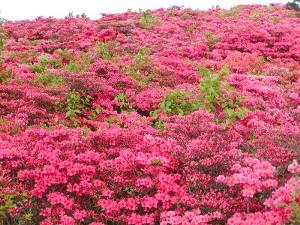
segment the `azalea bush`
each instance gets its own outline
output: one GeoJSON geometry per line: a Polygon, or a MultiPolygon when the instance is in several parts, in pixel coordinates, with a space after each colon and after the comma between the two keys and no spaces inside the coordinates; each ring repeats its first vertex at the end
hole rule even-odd
{"type": "Polygon", "coordinates": [[[53,225],[57,224],[68,225],[150,225],[213,224],[246,225],[250,224],[293,225],[300,223],[300,63],[300,30],[298,13],[289,6],[272,4],[268,6],[258,5],[245,5],[226,10],[215,8],[205,11],[174,7],[163,9],[115,14],[104,14],[99,20],[91,20],[83,16],[69,16],[63,19],[40,18],[15,22],[5,20],[0,27],[0,225],[53,225]]]}

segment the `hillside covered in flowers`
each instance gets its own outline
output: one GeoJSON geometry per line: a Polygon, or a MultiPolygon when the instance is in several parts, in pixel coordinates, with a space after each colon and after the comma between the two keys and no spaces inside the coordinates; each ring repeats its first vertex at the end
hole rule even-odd
{"type": "Polygon", "coordinates": [[[204,11],[175,7],[150,11],[130,12],[104,15],[98,20],[71,17],[63,19],[39,18],[32,21],[3,22],[0,29],[0,225],[127,225],[206,225],[295,225],[300,224],[300,22],[299,13],[282,5],[253,6],[236,6],[228,11],[217,8],[204,11]]]}

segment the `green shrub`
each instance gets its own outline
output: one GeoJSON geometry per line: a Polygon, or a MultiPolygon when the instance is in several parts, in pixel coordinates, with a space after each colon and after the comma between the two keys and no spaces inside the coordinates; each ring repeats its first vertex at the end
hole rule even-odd
{"type": "Polygon", "coordinates": [[[70,63],[66,65],[65,68],[67,70],[71,72],[80,72],[82,70],[81,67],[82,69],[81,65],[80,65],[74,60],[73,60],[69,62],[70,63]]]}
{"type": "Polygon", "coordinates": [[[115,98],[116,101],[118,101],[121,111],[129,111],[128,97],[127,96],[125,93],[119,93],[115,98]]]}
{"type": "Polygon", "coordinates": [[[50,59],[43,55],[37,64],[30,65],[30,68],[32,72],[42,73],[50,67],[56,69],[62,67],[62,60],[58,58],[59,59],[54,58],[50,59]]]}
{"type": "Polygon", "coordinates": [[[151,28],[151,27],[159,22],[159,19],[156,17],[152,15],[150,10],[142,11],[140,9],[139,18],[139,26],[142,28],[151,28]]]}
{"type": "Polygon", "coordinates": [[[3,83],[5,83],[11,80],[12,78],[12,72],[9,68],[9,70],[2,70],[0,67],[0,84],[3,83]]]}
{"type": "Polygon", "coordinates": [[[250,18],[256,20],[260,18],[262,14],[263,13],[259,10],[256,10],[250,14],[250,18]]]}
{"type": "Polygon", "coordinates": [[[113,54],[111,53],[111,49],[114,43],[111,41],[109,42],[97,42],[97,54],[101,55],[103,59],[107,60],[111,60],[113,58],[113,54]]]}
{"type": "Polygon", "coordinates": [[[28,225],[32,224],[32,219],[33,215],[28,208],[26,209],[27,197],[27,193],[25,192],[14,192],[12,193],[0,193],[0,224],[3,225],[28,225]],[[16,214],[13,213],[13,209],[18,206],[21,210],[16,214]]]}
{"type": "Polygon", "coordinates": [[[224,76],[230,74],[230,68],[226,65],[217,73],[208,69],[202,65],[198,65],[198,74],[203,76],[202,80],[201,80],[199,85],[199,89],[201,93],[200,102],[200,106],[204,109],[209,112],[215,112],[216,108],[221,108],[226,115],[224,119],[222,119],[222,123],[229,124],[235,121],[235,120],[242,119],[249,110],[243,106],[243,98],[237,93],[233,87],[228,84],[224,76]],[[227,96],[226,92],[234,92],[238,96],[236,99],[232,99],[227,96]]]}
{"type": "Polygon", "coordinates": [[[134,57],[134,61],[130,67],[125,67],[124,66],[123,71],[142,84],[146,84],[152,80],[156,75],[156,74],[151,66],[152,57],[151,56],[151,50],[147,48],[143,47],[145,48],[140,48],[134,57]]]}
{"type": "Polygon", "coordinates": [[[38,74],[37,74],[34,80],[34,84],[50,86],[57,85],[61,85],[63,83],[63,79],[59,76],[49,73],[40,73],[38,74]]]}
{"type": "Polygon", "coordinates": [[[238,6],[232,7],[231,9],[227,10],[223,10],[217,15],[221,18],[230,17],[238,17],[240,14],[243,8],[244,7],[240,5],[238,6]]]}
{"type": "Polygon", "coordinates": [[[195,101],[197,100],[189,100],[185,92],[181,91],[173,91],[168,93],[164,100],[159,104],[159,109],[166,113],[166,114],[173,115],[186,115],[196,110],[200,107],[199,102],[195,101]]]}
{"type": "Polygon", "coordinates": [[[135,56],[134,62],[134,66],[137,70],[138,69],[142,70],[151,65],[150,64],[152,59],[150,53],[151,55],[151,50],[147,48],[143,47],[145,48],[140,48],[135,56]]]}
{"type": "Polygon", "coordinates": [[[209,49],[213,49],[218,42],[220,41],[220,37],[216,35],[215,35],[210,31],[205,31],[204,33],[205,39],[206,37],[207,44],[209,48],[209,49]]]}
{"type": "Polygon", "coordinates": [[[291,198],[291,202],[289,206],[288,204],[288,208],[290,209],[290,214],[289,225],[295,225],[300,224],[300,207],[298,201],[297,203],[297,198],[299,198],[300,192],[300,188],[299,188],[292,194],[291,198]]]}
{"type": "Polygon", "coordinates": [[[60,60],[65,63],[66,61],[67,63],[73,60],[75,60],[75,59],[71,52],[67,49],[58,49],[60,50],[56,50],[55,52],[59,57],[60,60]]]}
{"type": "Polygon", "coordinates": [[[83,110],[90,109],[91,107],[92,97],[88,95],[89,96],[80,96],[80,94],[76,92],[72,92],[67,96],[66,103],[66,117],[70,119],[71,121],[71,126],[73,127],[77,127],[79,123],[79,122],[77,119],[78,115],[82,113],[83,110]]]}

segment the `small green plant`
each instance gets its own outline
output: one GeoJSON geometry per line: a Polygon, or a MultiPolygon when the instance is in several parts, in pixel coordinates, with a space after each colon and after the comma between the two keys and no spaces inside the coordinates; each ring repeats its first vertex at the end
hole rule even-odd
{"type": "Polygon", "coordinates": [[[71,126],[73,127],[77,127],[79,123],[79,122],[77,119],[78,115],[82,113],[82,111],[87,109],[91,108],[91,102],[93,98],[92,97],[88,95],[88,96],[81,97],[79,93],[73,92],[67,96],[66,103],[66,117],[70,119],[71,121],[71,126]]]}
{"type": "Polygon", "coordinates": [[[122,112],[123,111],[129,111],[128,97],[127,96],[125,93],[119,93],[115,98],[115,100],[117,100],[119,104],[119,106],[122,112]]]}
{"type": "Polygon", "coordinates": [[[140,69],[140,70],[144,69],[150,65],[152,59],[150,55],[151,54],[151,50],[147,48],[143,47],[145,48],[140,48],[137,53],[134,60],[134,66],[136,69],[140,69]]]}
{"type": "Polygon", "coordinates": [[[113,57],[111,51],[110,53],[110,49],[113,43],[111,42],[97,42],[97,54],[101,55],[103,59],[107,60],[111,60],[113,57]]]}
{"type": "Polygon", "coordinates": [[[98,114],[102,113],[102,109],[100,107],[96,107],[94,110],[93,109],[91,113],[88,117],[89,119],[94,120],[96,119],[98,114]]]}
{"type": "Polygon", "coordinates": [[[1,17],[0,19],[0,50],[1,52],[4,48],[4,41],[7,37],[7,33],[5,33],[1,23],[3,23],[1,21],[1,17]]]}
{"type": "Polygon", "coordinates": [[[193,18],[192,17],[192,16],[188,11],[184,11],[182,15],[181,14],[181,19],[185,20],[193,18]]]}
{"type": "Polygon", "coordinates": [[[289,206],[290,212],[291,212],[290,215],[289,224],[293,225],[300,224],[300,207],[298,201],[297,203],[297,199],[300,194],[300,188],[296,189],[294,193],[292,194],[291,198],[291,202],[289,206]]]}
{"type": "Polygon", "coordinates": [[[156,166],[161,166],[162,164],[162,163],[161,159],[157,158],[155,158],[151,160],[151,165],[156,166]]]}
{"type": "Polygon", "coordinates": [[[0,51],[2,51],[4,47],[4,38],[2,34],[0,34],[0,51]]]}
{"type": "Polygon", "coordinates": [[[63,83],[63,79],[59,76],[49,73],[40,73],[35,76],[34,81],[33,83],[36,84],[41,85],[45,85],[50,87],[54,85],[61,85],[63,83]]]}
{"type": "Polygon", "coordinates": [[[202,93],[201,101],[202,101],[203,106],[207,111],[212,112],[214,111],[216,106],[220,100],[221,96],[221,91],[222,79],[221,74],[214,74],[210,71],[208,69],[204,69],[203,66],[198,66],[198,74],[202,74],[204,76],[201,81],[199,85],[200,92],[202,93]]]}
{"type": "Polygon", "coordinates": [[[59,56],[59,58],[63,63],[67,63],[73,60],[75,60],[75,59],[70,50],[66,49],[59,49],[54,52],[59,56]]]}
{"type": "Polygon", "coordinates": [[[187,32],[192,33],[195,31],[196,31],[197,27],[195,24],[192,24],[187,26],[183,29],[187,32]]]}
{"type": "Polygon", "coordinates": [[[262,72],[263,66],[266,62],[267,61],[265,57],[264,56],[260,56],[255,60],[253,68],[254,67],[253,71],[255,73],[253,74],[260,75],[261,75],[263,71],[262,72]]]}
{"type": "Polygon", "coordinates": [[[240,14],[243,8],[243,6],[235,6],[228,10],[223,10],[217,15],[221,18],[230,17],[238,17],[240,14]]]}
{"type": "Polygon", "coordinates": [[[10,70],[5,69],[7,70],[5,70],[1,68],[1,63],[0,66],[0,84],[3,83],[5,83],[11,80],[12,78],[12,71],[10,70]]]}
{"type": "Polygon", "coordinates": [[[135,191],[130,187],[123,187],[122,190],[123,194],[127,195],[125,196],[130,196],[131,197],[135,195],[135,191]]]}
{"type": "MultiPolygon", "coordinates": [[[[200,107],[199,103],[195,100],[189,99],[185,92],[181,91],[173,91],[168,93],[164,100],[159,104],[159,110],[161,110],[167,114],[172,115],[186,115],[196,110],[200,107]]],[[[152,113],[153,116],[156,113],[152,113]]]]}
{"type": "Polygon", "coordinates": [[[50,127],[49,123],[45,122],[41,122],[40,125],[41,128],[46,129],[50,129],[50,127]]]}
{"type": "Polygon", "coordinates": [[[33,64],[35,65],[32,65],[31,64],[30,69],[32,72],[41,73],[45,71],[46,67],[39,64],[33,64]]]}
{"type": "Polygon", "coordinates": [[[139,15],[139,26],[142,28],[151,28],[151,27],[159,22],[159,19],[151,14],[151,11],[149,10],[144,11],[140,10],[139,15]]]}
{"type": "Polygon", "coordinates": [[[230,73],[230,68],[226,65],[217,73],[213,71],[208,69],[202,65],[198,65],[198,74],[204,77],[200,80],[199,89],[201,93],[200,102],[200,107],[204,109],[209,112],[215,112],[218,107],[225,113],[226,117],[222,120],[225,125],[233,122],[238,119],[242,119],[249,110],[243,106],[243,98],[237,93],[233,87],[228,84],[224,77],[230,73]],[[226,92],[234,92],[237,98],[233,99],[227,97],[226,92]]]}
{"type": "Polygon", "coordinates": [[[206,31],[204,32],[204,36],[206,39],[207,44],[209,48],[209,49],[213,49],[218,42],[220,41],[220,37],[216,35],[215,35],[210,31],[206,31]]]}
{"type": "Polygon", "coordinates": [[[113,115],[111,115],[107,117],[103,120],[108,123],[111,128],[112,124],[116,123],[118,121],[118,117],[113,115]]]}
{"type": "Polygon", "coordinates": [[[30,68],[32,72],[34,72],[41,73],[48,69],[48,67],[56,68],[60,68],[62,66],[62,62],[61,59],[54,58],[50,59],[43,55],[37,64],[30,65],[30,68]]]}
{"type": "Polygon", "coordinates": [[[31,222],[33,214],[32,214],[29,209],[28,212],[21,210],[18,214],[14,215],[13,213],[13,209],[17,207],[19,207],[24,208],[27,201],[27,193],[25,192],[16,192],[12,193],[1,193],[0,196],[0,224],[7,225],[5,224],[18,225],[22,225],[31,224],[31,222]]]}
{"type": "Polygon", "coordinates": [[[75,72],[75,73],[79,72],[83,72],[87,70],[90,66],[92,58],[88,56],[85,54],[80,54],[80,55],[79,59],[71,59],[67,65],[65,65],[65,69],[71,72],[75,72]]]}
{"type": "Polygon", "coordinates": [[[67,70],[71,72],[80,72],[82,67],[74,60],[73,60],[69,62],[70,63],[66,65],[65,68],[67,70]]]}
{"type": "Polygon", "coordinates": [[[273,24],[276,24],[280,22],[281,21],[281,17],[277,16],[272,16],[271,15],[270,20],[273,24]]]}
{"type": "Polygon", "coordinates": [[[156,128],[160,130],[164,130],[165,129],[165,125],[164,121],[160,120],[155,120],[157,121],[152,122],[152,126],[154,126],[156,128]]]}
{"type": "Polygon", "coordinates": [[[151,56],[151,50],[147,48],[144,47],[139,49],[134,58],[134,60],[131,66],[123,68],[123,71],[128,74],[134,79],[141,83],[142,84],[146,84],[153,79],[156,75],[154,71],[151,66],[152,57],[151,56]]]}
{"type": "Polygon", "coordinates": [[[260,18],[262,14],[263,13],[259,10],[256,10],[250,14],[250,18],[256,20],[260,18]]]}

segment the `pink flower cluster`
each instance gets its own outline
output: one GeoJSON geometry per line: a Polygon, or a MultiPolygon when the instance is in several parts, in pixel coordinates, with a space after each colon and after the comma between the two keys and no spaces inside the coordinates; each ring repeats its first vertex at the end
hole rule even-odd
{"type": "Polygon", "coordinates": [[[276,168],[272,164],[267,161],[261,161],[255,158],[243,158],[243,166],[239,164],[236,164],[230,169],[234,172],[228,177],[221,175],[217,177],[217,182],[223,183],[231,187],[236,185],[241,186],[242,190],[242,196],[245,197],[253,198],[255,193],[264,191],[273,188],[277,187],[277,181],[275,178],[276,168]]]}
{"type": "Polygon", "coordinates": [[[216,8],[204,11],[174,7],[143,12],[129,12],[118,14],[106,14],[97,20],[82,18],[39,18],[29,21],[8,21],[0,25],[0,79],[0,224],[83,225],[100,225],[121,224],[144,225],[157,224],[168,225],[193,224],[266,225],[299,224],[300,195],[299,191],[300,121],[300,26],[300,19],[295,11],[281,5],[274,4],[268,6],[258,5],[240,6],[227,10],[216,8]]]}

